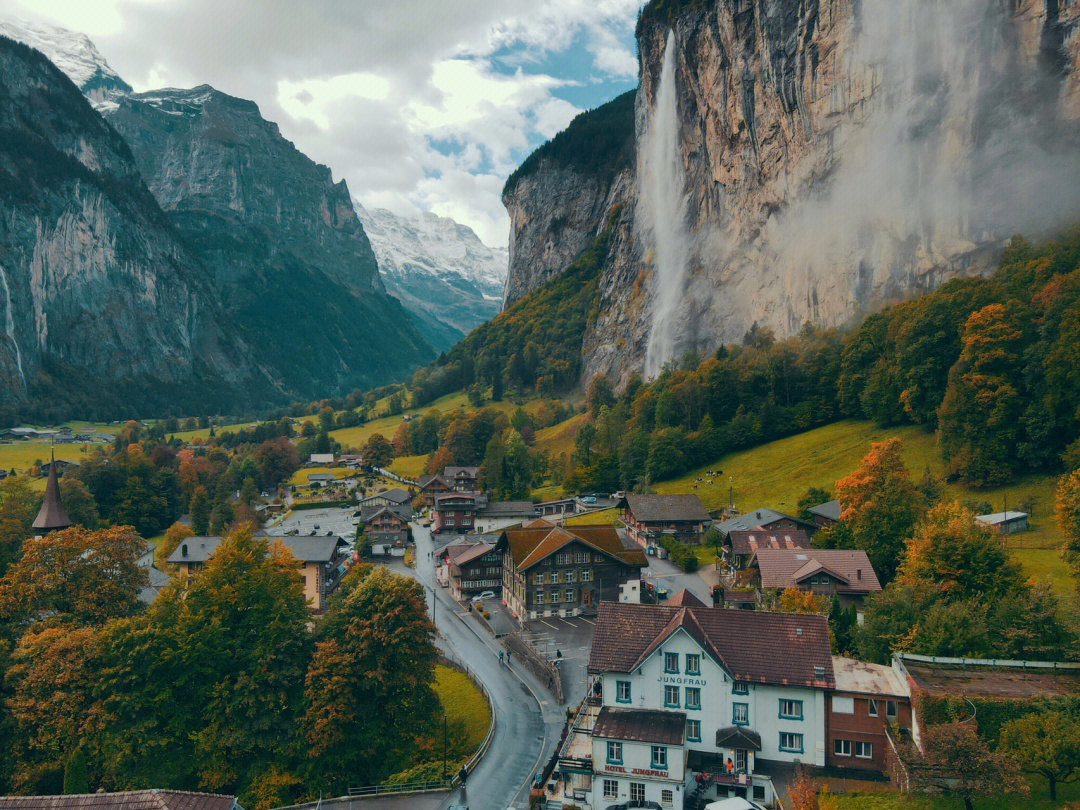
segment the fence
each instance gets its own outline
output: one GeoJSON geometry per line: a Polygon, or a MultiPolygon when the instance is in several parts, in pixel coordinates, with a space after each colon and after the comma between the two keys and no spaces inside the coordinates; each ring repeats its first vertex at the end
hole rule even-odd
{"type": "Polygon", "coordinates": [[[551,662],[543,658],[521,637],[520,632],[516,631],[501,638],[502,643],[523,662],[528,669],[539,679],[542,684],[546,684],[558,704],[563,704],[564,700],[560,670],[551,662]]]}

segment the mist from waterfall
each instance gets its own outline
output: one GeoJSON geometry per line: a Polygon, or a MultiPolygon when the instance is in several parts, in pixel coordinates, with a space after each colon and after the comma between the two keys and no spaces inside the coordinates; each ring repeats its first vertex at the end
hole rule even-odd
{"type": "Polygon", "coordinates": [[[679,138],[678,98],[675,83],[675,35],[669,29],[655,105],[642,142],[639,209],[653,246],[652,321],[647,346],[644,371],[647,379],[657,376],[665,363],[675,357],[679,335],[679,304],[683,300],[690,255],[689,236],[687,230],[687,201],[679,138]]]}
{"type": "Polygon", "coordinates": [[[14,347],[17,369],[20,377],[25,384],[25,375],[23,369],[20,349],[15,336],[15,327],[10,289],[6,273],[2,265],[0,265],[0,283],[4,295],[5,311],[5,334],[11,341],[14,347]]]}

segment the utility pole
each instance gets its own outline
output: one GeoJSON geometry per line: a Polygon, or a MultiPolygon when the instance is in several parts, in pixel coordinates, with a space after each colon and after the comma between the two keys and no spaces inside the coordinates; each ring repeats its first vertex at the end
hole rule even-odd
{"type": "Polygon", "coordinates": [[[444,713],[444,727],[443,754],[442,777],[444,783],[447,779],[447,715],[444,713]]]}
{"type": "Polygon", "coordinates": [[[729,476],[729,510],[732,514],[734,512],[733,493],[733,476],[729,476]]]}

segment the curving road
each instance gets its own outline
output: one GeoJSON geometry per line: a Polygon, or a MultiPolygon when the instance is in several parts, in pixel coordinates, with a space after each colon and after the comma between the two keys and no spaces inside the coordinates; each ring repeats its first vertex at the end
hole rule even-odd
{"type": "Polygon", "coordinates": [[[472,810],[503,810],[528,807],[528,797],[534,773],[546,762],[559,738],[564,719],[564,711],[527,671],[517,665],[508,666],[499,662],[498,654],[503,648],[435,582],[433,559],[429,555],[434,549],[429,529],[414,523],[412,527],[417,551],[416,569],[406,569],[426,587],[436,626],[442,637],[440,645],[449,656],[464,664],[483,682],[491,698],[496,725],[491,747],[469,778],[464,801],[458,791],[449,802],[465,804],[472,810]]]}

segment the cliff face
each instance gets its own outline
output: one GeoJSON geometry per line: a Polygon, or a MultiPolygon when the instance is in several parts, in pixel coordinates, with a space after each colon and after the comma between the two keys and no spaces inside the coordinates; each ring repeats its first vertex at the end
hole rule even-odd
{"type": "Polygon", "coordinates": [[[72,82],[37,51],[0,36],[0,258],[0,405],[14,407],[37,400],[43,417],[74,402],[85,412],[126,412],[165,407],[218,407],[224,401],[247,401],[270,390],[269,380],[255,368],[244,345],[227,326],[197,263],[175,234],[141,179],[126,144],[91,107],[72,82]]]}
{"type": "Polygon", "coordinates": [[[289,389],[306,397],[379,384],[404,375],[433,356],[432,350],[420,335],[413,317],[382,286],[375,258],[344,181],[334,182],[329,169],[310,160],[281,135],[276,125],[262,118],[256,105],[202,85],[190,90],[165,90],[127,96],[105,115],[130,145],[142,175],[174,227],[214,277],[224,308],[247,342],[289,389]]]}
{"type": "MultiPolygon", "coordinates": [[[[622,376],[645,367],[650,332],[670,329],[673,347],[666,357],[650,358],[650,369],[688,349],[710,350],[720,343],[737,341],[755,321],[785,336],[807,323],[839,324],[890,301],[933,288],[954,276],[988,271],[1006,239],[1017,231],[1038,237],[1080,217],[1080,157],[1076,123],[1080,119],[1079,6],[1048,0],[956,0],[947,4],[875,0],[686,0],[646,6],[639,25],[640,83],[633,112],[638,155],[630,178],[578,195],[575,178],[539,166],[527,179],[537,193],[507,202],[513,225],[509,288],[533,285],[551,233],[531,224],[559,220],[563,204],[582,232],[588,229],[587,209],[597,196],[616,195],[633,214],[633,238],[622,237],[604,269],[604,304],[584,343],[586,373],[607,372],[622,376]],[[655,202],[643,196],[647,141],[657,122],[656,103],[669,29],[674,35],[675,134],[687,212],[681,236],[689,248],[686,274],[674,312],[658,320],[653,310],[658,285],[674,283],[656,261],[655,202]]],[[[564,244],[567,252],[581,249],[573,238],[564,244]]]]}

